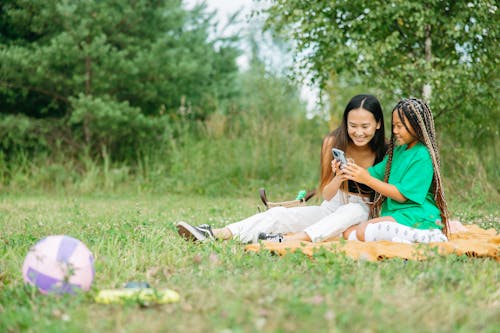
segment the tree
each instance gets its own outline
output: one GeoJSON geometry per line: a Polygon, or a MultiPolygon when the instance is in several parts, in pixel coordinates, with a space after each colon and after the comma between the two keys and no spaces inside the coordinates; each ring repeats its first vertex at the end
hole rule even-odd
{"type": "Polygon", "coordinates": [[[162,115],[174,116],[183,100],[191,109],[190,118],[203,119],[214,110],[209,101],[228,98],[237,93],[233,82],[238,71],[236,59],[240,52],[236,47],[237,36],[222,39],[209,37],[209,31],[213,24],[213,13],[207,13],[205,4],[188,11],[184,9],[180,0],[151,1],[93,0],[76,1],[54,0],[9,0],[0,2],[0,109],[3,114],[22,115],[32,118],[58,118],[64,120],[64,126],[71,126],[74,135],[81,135],[86,143],[94,146],[98,152],[101,144],[116,141],[136,126],[138,140],[150,130],[155,134],[162,115]],[[115,138],[101,138],[115,133],[115,138]],[[96,127],[93,121],[101,121],[96,127]]]}
{"type": "Polygon", "coordinates": [[[485,0],[458,1],[446,0],[409,1],[403,0],[383,1],[361,0],[344,1],[340,0],[313,1],[277,0],[267,9],[267,28],[292,39],[296,42],[295,60],[300,70],[309,73],[324,87],[334,74],[355,74],[370,85],[379,88],[394,101],[403,96],[427,97],[435,113],[438,123],[449,123],[450,119],[459,120],[446,129],[452,137],[470,140],[472,136],[463,133],[473,133],[476,143],[491,143],[498,134],[497,122],[500,115],[498,99],[493,96],[498,94],[499,78],[498,74],[499,34],[497,2],[485,0]]]}

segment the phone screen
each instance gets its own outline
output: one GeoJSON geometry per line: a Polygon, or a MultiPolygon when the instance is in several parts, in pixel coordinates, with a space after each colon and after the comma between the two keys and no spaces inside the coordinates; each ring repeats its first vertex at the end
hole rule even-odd
{"type": "Polygon", "coordinates": [[[335,160],[340,161],[341,165],[341,167],[344,167],[347,163],[347,159],[346,161],[345,155],[343,151],[339,149],[333,148],[332,151],[333,156],[335,160]]]}

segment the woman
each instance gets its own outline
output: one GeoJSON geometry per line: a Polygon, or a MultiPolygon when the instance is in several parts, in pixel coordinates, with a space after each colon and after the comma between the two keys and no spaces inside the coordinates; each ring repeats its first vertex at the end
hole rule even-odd
{"type": "Polygon", "coordinates": [[[347,227],[367,220],[369,210],[368,203],[374,195],[373,189],[346,179],[344,175],[340,173],[340,163],[333,160],[332,148],[340,149],[344,151],[347,158],[354,160],[358,165],[367,168],[382,160],[386,151],[386,144],[384,134],[384,124],[382,108],[377,98],[371,95],[357,95],[350,100],[344,111],[342,124],[323,140],[321,155],[321,178],[319,188],[324,200],[320,206],[311,206],[287,208],[281,207],[275,207],[238,222],[214,230],[208,225],[193,226],[185,222],[178,222],[177,228],[180,235],[189,240],[203,241],[217,239],[237,239],[243,242],[254,242],[260,239],[268,240],[272,238],[279,240],[281,233],[302,232],[312,241],[316,242],[335,236],[347,227]]]}

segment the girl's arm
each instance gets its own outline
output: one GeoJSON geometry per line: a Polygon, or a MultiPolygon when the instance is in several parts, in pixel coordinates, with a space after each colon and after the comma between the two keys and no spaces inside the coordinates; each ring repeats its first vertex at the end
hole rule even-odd
{"type": "Polygon", "coordinates": [[[399,202],[406,202],[407,198],[403,196],[396,186],[389,184],[371,176],[367,170],[353,163],[349,163],[342,171],[346,178],[367,185],[375,191],[383,195],[399,202]]]}

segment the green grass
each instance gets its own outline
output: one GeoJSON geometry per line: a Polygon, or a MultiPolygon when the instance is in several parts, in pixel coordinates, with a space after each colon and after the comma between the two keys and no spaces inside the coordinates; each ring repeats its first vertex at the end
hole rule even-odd
{"type": "MultiPolygon", "coordinates": [[[[259,204],[257,195],[247,198],[216,198],[185,196],[145,196],[128,194],[96,194],[89,196],[35,195],[3,195],[0,200],[0,332],[496,332],[500,326],[500,271],[498,262],[490,259],[474,259],[456,256],[438,257],[425,261],[388,260],[380,262],[353,261],[341,255],[320,251],[312,260],[300,253],[279,257],[266,253],[245,253],[243,245],[233,241],[204,244],[188,243],[178,237],[174,226],[176,221],[183,220],[197,224],[207,222],[221,226],[255,213],[259,204]],[[91,291],[82,295],[61,297],[43,296],[23,286],[21,266],[28,249],[39,239],[50,234],[67,234],[82,240],[93,252],[96,258],[96,277],[91,291]],[[92,302],[92,296],[98,289],[121,287],[126,281],[149,281],[155,288],[170,288],[179,292],[181,299],[178,303],[143,308],[137,304],[117,305],[103,305],[92,302]]],[[[464,220],[498,228],[498,212],[495,204],[488,204],[479,209],[471,209],[462,205],[451,206],[453,212],[464,220]]]]}

